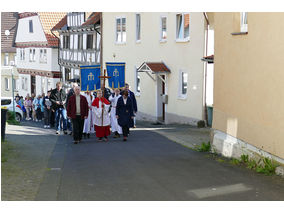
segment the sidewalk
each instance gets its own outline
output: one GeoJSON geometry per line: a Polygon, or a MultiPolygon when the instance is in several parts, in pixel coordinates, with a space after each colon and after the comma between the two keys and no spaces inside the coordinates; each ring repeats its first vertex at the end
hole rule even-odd
{"type": "Polygon", "coordinates": [[[182,124],[175,124],[159,125],[144,121],[137,121],[137,125],[143,130],[150,130],[162,135],[166,137],[172,141],[182,145],[189,148],[194,149],[198,146],[199,146],[203,143],[208,143],[210,140],[210,128],[198,128],[193,126],[182,124]]]}
{"type": "Polygon", "coordinates": [[[39,186],[47,168],[46,165],[57,141],[58,137],[55,136],[55,131],[52,129],[44,129],[38,126],[38,123],[28,122],[22,122],[21,125],[6,125],[6,140],[10,149],[7,157],[7,161],[1,163],[2,168],[1,171],[1,191],[2,201],[17,201],[34,200],[39,186]]]}

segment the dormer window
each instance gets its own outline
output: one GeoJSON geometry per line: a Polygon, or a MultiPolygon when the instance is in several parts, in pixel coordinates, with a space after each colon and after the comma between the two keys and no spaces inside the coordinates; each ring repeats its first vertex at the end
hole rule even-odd
{"type": "Polygon", "coordinates": [[[32,33],[33,33],[33,21],[31,20],[29,20],[29,32],[32,33]]]}

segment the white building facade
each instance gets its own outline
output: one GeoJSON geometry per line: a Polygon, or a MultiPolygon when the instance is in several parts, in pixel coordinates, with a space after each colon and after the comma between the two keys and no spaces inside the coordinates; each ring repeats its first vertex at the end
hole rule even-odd
{"type": "Polygon", "coordinates": [[[17,64],[19,75],[19,94],[24,97],[28,94],[40,95],[43,93],[47,94],[47,91],[55,88],[56,83],[60,80],[61,75],[58,63],[58,39],[55,34],[52,34],[50,30],[57,22],[63,18],[66,13],[58,13],[54,12],[50,13],[46,12],[47,13],[20,13],[16,38],[17,56],[17,64]]]}
{"type": "Polygon", "coordinates": [[[103,13],[102,21],[103,65],[107,62],[126,62],[126,80],[129,84],[131,89],[136,95],[138,110],[137,118],[154,122],[157,121],[165,123],[179,123],[195,125],[201,120],[205,120],[205,92],[204,75],[205,65],[200,59],[204,57],[205,51],[205,34],[206,28],[205,19],[203,13],[173,13],[103,13]]]}

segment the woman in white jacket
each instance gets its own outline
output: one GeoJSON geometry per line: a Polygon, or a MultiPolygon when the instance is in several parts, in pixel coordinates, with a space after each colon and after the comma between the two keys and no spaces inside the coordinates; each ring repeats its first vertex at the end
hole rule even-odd
{"type": "Polygon", "coordinates": [[[92,104],[95,98],[91,92],[87,91],[84,95],[86,98],[88,103],[89,109],[88,118],[86,118],[84,122],[83,133],[84,138],[86,138],[86,135],[89,139],[90,137],[90,133],[94,133],[94,116],[92,104]]]}
{"type": "Polygon", "coordinates": [[[114,88],[114,92],[109,98],[110,103],[111,101],[111,110],[110,114],[111,122],[111,131],[115,133],[114,138],[116,138],[120,137],[120,134],[122,134],[122,129],[119,125],[117,121],[116,114],[116,107],[118,98],[121,97],[120,92],[120,91],[117,87],[115,90],[114,88]]]}

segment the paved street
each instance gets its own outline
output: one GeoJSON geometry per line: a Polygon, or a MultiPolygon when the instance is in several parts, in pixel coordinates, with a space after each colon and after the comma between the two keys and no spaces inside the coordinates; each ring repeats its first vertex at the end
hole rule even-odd
{"type": "MultiPolygon", "coordinates": [[[[88,139],[84,140],[82,144],[73,144],[71,136],[62,135],[58,136],[54,134],[55,130],[45,130],[34,123],[24,121],[23,126],[7,126],[7,139],[18,153],[14,158],[2,164],[2,200],[91,200],[102,201],[106,200],[115,201],[135,200],[140,201],[162,201],[175,200],[179,201],[204,200],[284,200],[284,179],[277,176],[267,176],[256,173],[248,169],[213,160],[208,157],[208,153],[202,153],[194,151],[170,140],[168,136],[159,134],[158,131],[170,133],[175,137],[182,134],[179,126],[179,134],[175,133],[173,125],[169,131],[165,130],[170,126],[158,126],[142,123],[132,131],[128,141],[123,143],[121,139],[111,139],[108,143],[96,142],[93,135],[88,139]],[[17,167],[12,174],[6,174],[10,166],[17,167]],[[22,196],[16,196],[21,192],[22,196]]],[[[200,141],[208,137],[198,132],[200,141]]],[[[192,135],[200,130],[194,129],[192,135]]],[[[201,130],[208,135],[209,131],[201,130]]],[[[183,141],[187,137],[183,135],[183,141]]],[[[189,129],[186,134],[190,134],[189,129]]]]}

